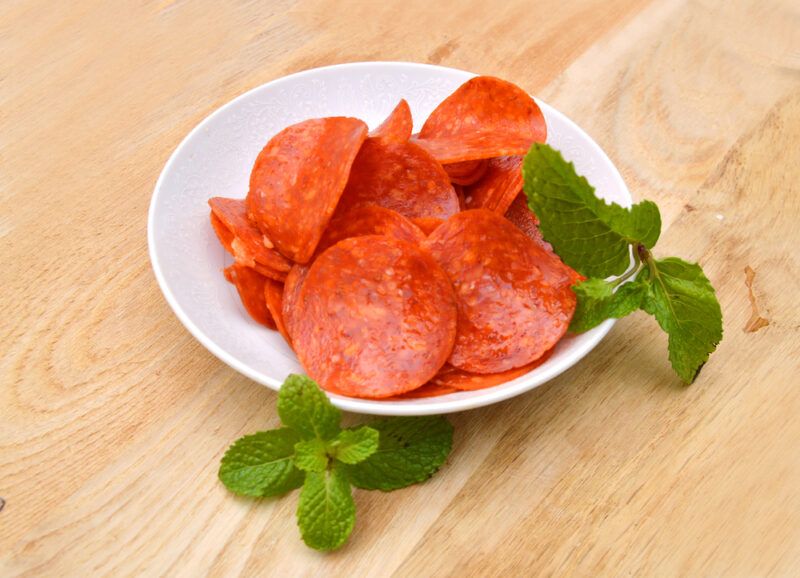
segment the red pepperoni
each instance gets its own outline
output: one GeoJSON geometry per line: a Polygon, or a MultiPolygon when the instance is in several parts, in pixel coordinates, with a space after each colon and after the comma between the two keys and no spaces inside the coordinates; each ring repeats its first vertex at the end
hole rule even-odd
{"type": "Polygon", "coordinates": [[[413,122],[411,113],[407,102],[402,98],[398,104],[385,121],[370,133],[370,137],[377,137],[396,142],[406,142],[410,138],[413,127],[413,122]]]}
{"type": "Polygon", "coordinates": [[[437,228],[424,244],[444,268],[453,282],[458,306],[458,331],[454,348],[448,361],[457,368],[474,373],[496,373],[523,366],[538,359],[560,339],[566,331],[575,309],[576,298],[571,288],[572,276],[563,264],[527,237],[505,218],[485,209],[477,209],[459,213],[437,228]]]}
{"type": "Polygon", "coordinates": [[[394,400],[415,399],[440,396],[461,391],[455,388],[435,383],[435,376],[434,379],[418,388],[393,397],[388,399],[394,400]]]}
{"type": "Polygon", "coordinates": [[[464,191],[463,186],[454,183],[454,188],[458,197],[459,201],[459,205],[460,211],[466,210],[464,191]]]}
{"type": "Polygon", "coordinates": [[[438,226],[444,222],[444,220],[438,218],[425,217],[413,219],[413,222],[426,236],[431,234],[438,226]]]}
{"type": "Polygon", "coordinates": [[[294,323],[296,306],[303,283],[309,270],[309,266],[299,265],[295,265],[289,272],[285,281],[282,297],[282,311],[283,323],[290,338],[289,341],[291,344],[291,338],[294,334],[294,323]]]}
{"type": "Polygon", "coordinates": [[[573,284],[585,278],[562,262],[559,256],[555,254],[551,245],[544,239],[538,226],[539,222],[537,216],[528,208],[525,194],[521,194],[516,197],[514,201],[506,212],[504,217],[516,226],[527,236],[540,246],[562,265],[566,269],[572,280],[573,284]]]}
{"type": "Polygon", "coordinates": [[[291,345],[291,341],[283,319],[283,294],[284,284],[268,279],[265,284],[265,299],[267,308],[273,319],[277,329],[287,342],[291,345]]]}
{"type": "Polygon", "coordinates": [[[464,189],[466,209],[484,208],[503,215],[522,189],[523,179],[521,168],[523,157],[518,156],[494,158],[490,160],[486,171],[482,178],[474,184],[464,189]]]}
{"type": "Polygon", "coordinates": [[[545,241],[538,226],[539,222],[537,217],[529,208],[527,204],[527,200],[524,194],[520,194],[515,199],[505,213],[505,217],[515,225],[525,234],[536,243],[552,253],[552,247],[549,243],[545,241]]]}
{"type": "Polygon", "coordinates": [[[533,362],[517,368],[501,372],[488,374],[481,374],[466,372],[447,363],[430,382],[423,387],[439,388],[444,391],[451,389],[458,391],[471,391],[495,386],[510,381],[528,373],[546,361],[552,353],[552,349],[546,352],[539,358],[533,362]]]}
{"type": "Polygon", "coordinates": [[[267,307],[265,297],[265,285],[270,281],[251,268],[235,263],[224,270],[225,277],[230,282],[235,285],[243,305],[252,318],[256,321],[272,329],[277,327],[267,307]]]}
{"type": "Polygon", "coordinates": [[[538,106],[528,94],[514,84],[493,77],[479,76],[466,82],[440,104],[431,114],[415,140],[443,164],[510,155],[525,154],[533,142],[546,142],[546,127],[544,118],[538,106]]]}
{"type": "Polygon", "coordinates": [[[340,203],[343,210],[365,204],[372,204],[391,209],[410,219],[421,217],[433,217],[445,219],[459,211],[458,198],[442,166],[421,148],[410,142],[398,143],[370,137],[363,145],[353,165],[348,183],[340,203]]]}
{"type": "Polygon", "coordinates": [[[254,268],[264,275],[277,279],[283,279],[290,268],[292,264],[273,248],[270,239],[259,230],[252,221],[248,220],[245,200],[216,197],[208,201],[211,211],[211,223],[221,243],[228,252],[233,255],[237,263],[254,268]]]}
{"type": "Polygon", "coordinates": [[[370,398],[390,397],[417,388],[434,376],[450,354],[456,330],[456,306],[451,284],[445,273],[429,253],[405,241],[377,235],[346,239],[327,250],[315,260],[302,286],[293,320],[292,338],[297,355],[309,375],[327,390],[346,395],[370,398]]]}
{"type": "Polygon", "coordinates": [[[487,169],[488,163],[484,158],[483,160],[477,160],[467,161],[445,165],[443,167],[450,177],[452,183],[464,186],[473,184],[481,178],[487,169]]]}
{"type": "Polygon", "coordinates": [[[323,232],[334,211],[348,178],[351,166],[367,134],[367,126],[359,119],[342,117],[308,120],[288,127],[271,139],[258,156],[251,174],[247,204],[248,212],[261,230],[268,235],[280,253],[296,262],[305,263],[310,259],[323,232]]]}
{"type": "Polygon", "coordinates": [[[343,212],[338,211],[329,224],[317,248],[317,253],[320,254],[329,247],[346,238],[368,235],[383,235],[407,241],[414,244],[419,244],[427,237],[420,228],[408,219],[393,210],[375,205],[362,205],[343,212]]]}

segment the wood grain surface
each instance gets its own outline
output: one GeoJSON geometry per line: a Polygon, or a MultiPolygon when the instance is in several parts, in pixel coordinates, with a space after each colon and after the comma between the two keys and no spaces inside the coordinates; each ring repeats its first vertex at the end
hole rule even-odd
{"type": "Polygon", "coordinates": [[[8,0],[0,4],[0,336],[0,498],[0,576],[532,576],[798,576],[800,569],[800,263],[800,7],[797,1],[559,0],[488,2],[451,0],[214,2],[210,1],[62,2],[8,0]],[[635,197],[655,199],[662,208],[666,227],[657,251],[699,261],[718,290],[725,318],[725,339],[693,387],[682,387],[666,362],[666,338],[643,313],[624,319],[583,362],[550,383],[514,400],[453,416],[456,446],[446,466],[430,482],[390,494],[356,491],[357,524],[348,546],[327,556],[309,550],[300,542],[294,519],[296,496],[256,502],[232,497],[215,479],[218,461],[230,441],[243,434],[276,425],[275,394],[222,365],[186,332],[167,306],[151,273],[146,246],[146,212],[155,180],[178,141],[208,113],[245,90],[293,71],[331,63],[379,59],[438,63],[508,78],[571,116],[599,142],[621,170],[635,197]],[[754,327],[745,267],[753,269],[752,295],[762,321],[754,327]]]}

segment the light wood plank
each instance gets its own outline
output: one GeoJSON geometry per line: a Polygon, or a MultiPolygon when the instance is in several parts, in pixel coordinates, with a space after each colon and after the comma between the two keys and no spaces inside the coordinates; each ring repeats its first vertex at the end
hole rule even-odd
{"type": "Polygon", "coordinates": [[[800,10],[795,2],[712,2],[609,0],[514,2],[383,2],[282,1],[224,6],[213,1],[112,3],[89,0],[61,5],[35,0],[0,5],[0,169],[0,264],[4,290],[0,296],[0,494],[7,502],[0,516],[0,574],[14,576],[133,575],[518,575],[795,575],[800,567],[800,389],[800,316],[795,303],[800,270],[796,254],[800,208],[800,10]],[[620,167],[635,196],[653,198],[662,208],[667,228],[658,251],[701,261],[718,290],[725,315],[725,340],[694,387],[682,388],[667,367],[665,338],[643,314],[624,320],[583,363],[542,388],[507,403],[454,416],[456,447],[445,469],[430,482],[391,494],[357,492],[358,522],[348,547],[327,556],[311,552],[300,543],[293,516],[296,497],[257,502],[233,498],[216,482],[216,463],[235,437],[276,424],[273,393],[230,371],[188,336],[164,303],[150,271],[145,242],[146,212],[153,184],[168,155],[187,131],[218,106],[253,86],[298,69],[370,58],[431,62],[507,77],[567,113],[592,134],[620,167]],[[754,292],[769,325],[752,334],[742,331],[750,315],[744,267],[756,270],[754,292]]]}

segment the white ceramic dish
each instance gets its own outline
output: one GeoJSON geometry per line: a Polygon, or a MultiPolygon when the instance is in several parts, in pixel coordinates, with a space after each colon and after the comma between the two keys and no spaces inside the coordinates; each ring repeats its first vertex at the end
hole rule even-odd
{"type": "MultiPolygon", "coordinates": [[[[269,82],[244,94],[215,111],[188,134],[170,157],[156,184],[149,211],[148,228],[149,250],[155,275],[169,305],[187,329],[215,356],[250,378],[277,391],[287,374],[304,372],[282,336],[252,321],[241,305],[235,288],[224,280],[221,270],[231,262],[209,226],[207,199],[213,196],[245,197],[253,161],[268,139],[287,125],[309,118],[342,115],[362,118],[372,129],[382,121],[401,97],[409,102],[417,130],[438,103],[474,74],[444,67],[402,62],[367,62],[337,65],[304,71],[269,82]]],[[[391,415],[421,415],[454,412],[491,404],[521,394],[557,376],[584,357],[608,332],[615,321],[609,320],[587,333],[566,336],[545,363],[526,375],[496,387],[429,398],[398,401],[374,401],[330,395],[333,403],[342,409],[359,413],[391,415]]],[[[587,177],[603,198],[629,207],[631,197],[617,169],[597,144],[571,120],[541,101],[537,101],[546,117],[549,144],[558,149],[587,177]]]]}

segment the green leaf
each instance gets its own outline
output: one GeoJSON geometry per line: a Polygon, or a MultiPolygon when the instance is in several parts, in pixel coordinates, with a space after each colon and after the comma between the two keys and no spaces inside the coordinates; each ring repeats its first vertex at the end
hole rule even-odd
{"type": "Polygon", "coordinates": [[[305,439],[314,437],[324,440],[329,440],[336,436],[340,430],[341,413],[329,400],[325,394],[314,381],[305,376],[291,374],[285,381],[280,390],[277,406],[279,415],[284,425],[296,430],[305,439]]]}
{"type": "Polygon", "coordinates": [[[453,426],[442,416],[426,416],[424,417],[405,417],[376,420],[367,424],[372,428],[379,431],[380,438],[378,450],[365,460],[357,464],[342,466],[353,485],[362,489],[390,491],[424,481],[433,475],[444,462],[452,449],[453,426]]]}
{"type": "Polygon", "coordinates": [[[297,468],[307,472],[322,472],[327,468],[329,461],[325,442],[317,438],[313,438],[308,440],[304,440],[297,443],[294,448],[295,452],[294,462],[297,468]]]}
{"type": "Polygon", "coordinates": [[[650,267],[643,270],[643,277],[649,278],[648,290],[644,297],[642,308],[655,317],[662,329],[669,334],[669,359],[676,373],[687,383],[692,383],[700,370],[722,338],[722,312],[712,286],[697,263],[689,263],[678,258],[649,261],[650,267]]]}
{"type": "Polygon", "coordinates": [[[218,477],[228,489],[236,494],[255,497],[276,496],[298,487],[303,483],[303,473],[296,468],[293,462],[294,446],[299,440],[298,434],[286,427],[245,436],[239,439],[231,445],[222,458],[218,477]]]}
{"type": "Polygon", "coordinates": [[[334,458],[345,464],[356,464],[365,460],[377,451],[379,444],[379,432],[376,430],[367,426],[363,426],[356,429],[347,429],[341,432],[329,445],[329,450],[334,458]]]}
{"type": "Polygon", "coordinates": [[[621,318],[640,308],[644,295],[647,290],[646,283],[638,279],[623,284],[614,292],[613,284],[599,278],[590,278],[572,287],[577,297],[577,306],[570,324],[570,331],[578,333],[586,331],[598,325],[609,318],[621,318]]]}
{"type": "Polygon", "coordinates": [[[309,547],[319,550],[332,550],[341,546],[348,538],[353,528],[355,520],[355,506],[352,496],[350,485],[346,477],[337,467],[321,472],[307,472],[301,492],[297,512],[297,519],[303,540],[309,547]]]}
{"type": "Polygon", "coordinates": [[[596,196],[593,188],[584,177],[577,174],[572,163],[566,162],[558,151],[548,145],[536,143],[532,146],[525,158],[523,165],[524,187],[529,206],[539,219],[542,234],[566,264],[588,277],[607,277],[624,273],[630,265],[630,244],[640,244],[652,249],[660,235],[661,221],[657,204],[645,200],[627,209],[615,204],[607,204],[596,196]]]}

